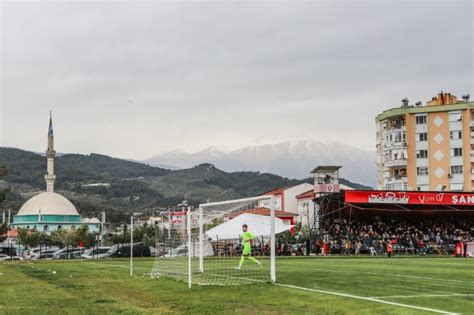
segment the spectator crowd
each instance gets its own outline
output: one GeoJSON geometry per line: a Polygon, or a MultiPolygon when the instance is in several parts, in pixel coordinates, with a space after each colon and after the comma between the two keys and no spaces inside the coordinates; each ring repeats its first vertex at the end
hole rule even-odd
{"type": "Polygon", "coordinates": [[[387,215],[365,216],[339,216],[324,220],[323,228],[328,236],[325,240],[320,240],[315,244],[317,253],[321,251],[326,241],[326,249],[332,254],[367,254],[375,255],[385,253],[386,247],[389,242],[393,245],[394,252],[402,254],[454,254],[456,243],[464,241],[472,241],[474,233],[474,218],[441,217],[399,217],[387,215]]]}

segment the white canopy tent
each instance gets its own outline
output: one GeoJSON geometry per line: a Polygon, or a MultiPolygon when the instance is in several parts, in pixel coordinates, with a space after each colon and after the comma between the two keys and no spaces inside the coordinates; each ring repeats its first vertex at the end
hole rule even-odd
{"type": "MultiPolygon", "coordinates": [[[[260,237],[269,238],[271,234],[270,231],[270,217],[248,213],[244,213],[205,232],[206,236],[212,240],[233,239],[239,239],[242,234],[242,225],[247,224],[249,231],[256,237],[260,237]]],[[[283,220],[275,217],[275,235],[289,230],[295,226],[285,224],[283,220]]]]}

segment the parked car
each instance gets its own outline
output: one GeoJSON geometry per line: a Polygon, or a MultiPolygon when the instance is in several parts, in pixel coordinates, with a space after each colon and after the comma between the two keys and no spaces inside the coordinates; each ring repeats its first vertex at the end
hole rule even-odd
{"type": "Polygon", "coordinates": [[[30,256],[30,259],[34,260],[41,259],[53,259],[54,255],[54,254],[57,250],[58,249],[55,249],[51,250],[46,250],[39,252],[35,253],[35,254],[30,256]]]}
{"type": "Polygon", "coordinates": [[[0,253],[0,261],[11,260],[11,257],[4,253],[0,253]]]}
{"type": "Polygon", "coordinates": [[[161,257],[175,257],[186,256],[187,254],[187,246],[185,245],[179,245],[178,247],[174,248],[171,249],[165,252],[161,253],[160,254],[161,257]]]}
{"type": "Polygon", "coordinates": [[[12,247],[0,247],[0,253],[7,254],[5,255],[11,256],[15,256],[17,255],[16,246],[12,247]]]}
{"type": "MultiPolygon", "coordinates": [[[[133,248],[133,256],[136,257],[150,257],[151,255],[151,251],[149,246],[141,245],[134,245],[133,248]]],[[[130,257],[130,245],[124,245],[120,247],[116,251],[109,256],[110,257],[130,257]]]]}
{"type": "Polygon", "coordinates": [[[70,249],[68,250],[60,251],[55,253],[53,258],[56,259],[79,259],[84,252],[83,250],[79,249],[70,249]]]}
{"type": "Polygon", "coordinates": [[[16,260],[19,261],[17,260],[21,261],[25,259],[24,258],[20,256],[13,256],[12,255],[11,260],[16,260]]]}
{"type": "Polygon", "coordinates": [[[86,259],[90,259],[105,258],[111,256],[108,253],[111,248],[112,247],[101,247],[97,248],[95,247],[86,251],[81,257],[86,259]]]}

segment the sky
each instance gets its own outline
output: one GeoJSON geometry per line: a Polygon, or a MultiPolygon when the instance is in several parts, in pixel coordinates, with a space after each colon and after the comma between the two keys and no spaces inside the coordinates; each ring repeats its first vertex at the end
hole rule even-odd
{"type": "Polygon", "coordinates": [[[131,2],[15,2],[1,1],[0,110],[0,145],[35,151],[45,151],[49,112],[53,111],[57,152],[92,153],[142,160],[156,154],[176,149],[195,151],[211,146],[222,146],[230,148],[302,139],[328,140],[371,148],[375,146],[375,116],[386,109],[400,106],[402,98],[409,97],[410,103],[425,102],[442,90],[458,96],[469,93],[474,98],[473,39],[473,1],[392,1],[218,2],[165,2],[159,1],[131,2]]]}

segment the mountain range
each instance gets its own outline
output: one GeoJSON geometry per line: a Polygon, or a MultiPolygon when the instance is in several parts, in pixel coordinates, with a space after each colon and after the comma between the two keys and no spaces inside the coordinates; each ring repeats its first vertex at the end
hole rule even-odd
{"type": "MultiPolygon", "coordinates": [[[[98,216],[100,211],[106,210],[108,219],[112,222],[124,222],[130,212],[145,212],[151,215],[155,210],[175,206],[185,199],[192,205],[196,206],[203,202],[242,198],[256,195],[277,188],[290,186],[305,182],[311,183],[313,180],[308,176],[304,179],[291,179],[267,173],[255,172],[225,172],[208,163],[201,164],[181,170],[171,170],[98,154],[83,155],[79,154],[63,154],[55,158],[56,191],[64,195],[74,203],[83,216],[98,216]]],[[[13,209],[14,214],[27,199],[45,190],[46,159],[42,155],[18,149],[0,147],[0,166],[5,166],[8,172],[1,185],[10,188],[5,201],[2,205],[6,209],[13,209]]],[[[342,183],[357,189],[367,189],[367,187],[341,179],[342,183]]]]}
{"type": "Polygon", "coordinates": [[[180,169],[189,168],[202,163],[211,163],[218,168],[228,172],[241,171],[251,171],[276,174],[284,177],[300,179],[308,177],[313,169],[319,165],[342,165],[341,176],[366,185],[375,186],[376,180],[375,150],[370,150],[335,142],[311,140],[303,140],[299,141],[288,141],[275,144],[269,144],[243,147],[232,151],[222,147],[210,147],[204,150],[193,153],[177,150],[153,156],[143,162],[150,165],[173,169],[180,169]]]}

